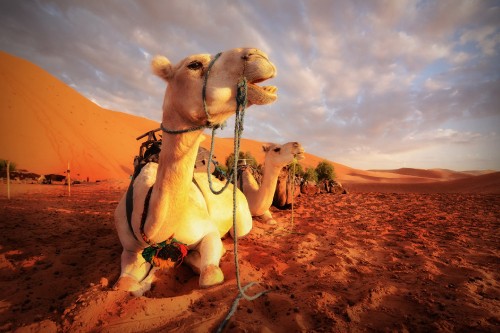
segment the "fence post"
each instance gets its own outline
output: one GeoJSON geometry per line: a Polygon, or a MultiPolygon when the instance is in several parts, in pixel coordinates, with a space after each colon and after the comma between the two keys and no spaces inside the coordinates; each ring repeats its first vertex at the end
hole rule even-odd
{"type": "Polygon", "coordinates": [[[11,161],[7,160],[6,167],[7,167],[6,171],[7,177],[7,196],[10,201],[10,162],[11,161]]]}
{"type": "Polygon", "coordinates": [[[71,185],[70,168],[70,163],[68,160],[67,176],[68,192],[68,196],[71,196],[71,185]]]}

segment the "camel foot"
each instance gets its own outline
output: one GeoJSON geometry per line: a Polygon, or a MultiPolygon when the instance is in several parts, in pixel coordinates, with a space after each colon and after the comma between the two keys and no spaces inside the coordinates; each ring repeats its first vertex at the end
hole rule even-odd
{"type": "Polygon", "coordinates": [[[269,219],[266,221],[265,222],[269,225],[275,225],[277,224],[276,219],[275,221],[272,217],[271,219],[269,219]]]}
{"type": "Polygon", "coordinates": [[[223,283],[224,281],[224,276],[222,271],[218,266],[212,265],[208,265],[208,266],[204,268],[200,275],[199,282],[199,286],[202,288],[209,288],[223,283]]]}
{"type": "Polygon", "coordinates": [[[127,291],[130,293],[134,296],[138,297],[143,296],[143,294],[151,288],[151,284],[148,284],[144,285],[138,282],[134,279],[132,277],[126,276],[122,276],[124,277],[120,277],[113,287],[113,290],[127,291]]]}

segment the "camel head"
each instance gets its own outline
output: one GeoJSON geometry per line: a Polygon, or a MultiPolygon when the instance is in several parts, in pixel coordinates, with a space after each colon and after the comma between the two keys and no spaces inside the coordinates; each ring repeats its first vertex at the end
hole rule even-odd
{"type": "Polygon", "coordinates": [[[263,149],[265,153],[265,165],[268,166],[269,165],[273,167],[282,168],[290,163],[295,159],[300,160],[305,158],[304,153],[305,151],[299,142],[289,142],[283,145],[272,144],[263,145],[263,149]]]}
{"type": "Polygon", "coordinates": [[[260,86],[256,84],[274,77],[276,73],[276,68],[268,59],[266,53],[254,48],[237,48],[223,52],[219,56],[206,54],[190,55],[174,66],[165,56],[156,56],[152,62],[152,68],[154,73],[166,81],[168,85],[166,91],[163,106],[163,122],[165,126],[177,130],[207,124],[221,124],[229,117],[236,112],[236,103],[237,85],[243,75],[247,80],[247,106],[255,104],[260,105],[272,103],[277,99],[276,86],[260,86]],[[208,117],[204,110],[202,93],[205,88],[205,100],[208,117]]]}

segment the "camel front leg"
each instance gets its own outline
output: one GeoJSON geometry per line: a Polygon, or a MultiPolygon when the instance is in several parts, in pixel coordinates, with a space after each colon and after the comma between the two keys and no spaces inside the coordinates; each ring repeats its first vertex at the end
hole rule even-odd
{"type": "MultiPolygon", "coordinates": [[[[200,275],[201,271],[201,255],[199,251],[197,250],[190,250],[187,256],[185,257],[184,262],[187,265],[197,274],[200,275]]],[[[221,257],[226,253],[226,249],[222,246],[221,257]]]]}
{"type": "Polygon", "coordinates": [[[223,283],[224,279],[223,273],[219,266],[221,257],[223,252],[223,245],[217,230],[206,235],[201,241],[197,249],[200,255],[200,263],[199,267],[200,271],[199,286],[202,288],[208,288],[223,283]]]}
{"type": "Polygon", "coordinates": [[[141,296],[150,289],[154,279],[155,268],[152,268],[151,264],[147,263],[142,256],[141,253],[132,252],[132,251],[123,250],[121,257],[121,274],[118,280],[114,285],[114,289],[127,291],[131,292],[135,296],[141,296]]]}

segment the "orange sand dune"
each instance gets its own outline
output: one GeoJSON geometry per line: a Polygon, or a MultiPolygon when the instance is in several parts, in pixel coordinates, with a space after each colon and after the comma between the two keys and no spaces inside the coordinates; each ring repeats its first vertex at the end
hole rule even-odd
{"type": "Polygon", "coordinates": [[[73,178],[84,179],[88,176],[92,180],[107,178],[123,178],[132,172],[133,156],[139,151],[135,137],[159,125],[153,121],[103,109],[90,101],[65,84],[38,67],[22,59],[0,52],[0,106],[2,110],[0,114],[0,158],[13,160],[19,168],[38,173],[65,173],[69,161],[73,178]]]}
{"type": "Polygon", "coordinates": [[[425,169],[403,168],[393,170],[373,170],[373,171],[394,173],[404,175],[435,179],[446,180],[460,179],[469,177],[472,175],[465,172],[459,172],[451,170],[443,169],[425,169]]]}
{"type": "Polygon", "coordinates": [[[361,192],[405,193],[479,193],[500,194],[500,172],[495,172],[477,176],[473,176],[466,178],[447,181],[439,181],[427,182],[429,181],[410,182],[402,180],[397,180],[390,182],[385,181],[357,182],[344,182],[343,184],[346,189],[350,191],[361,192]]]}

